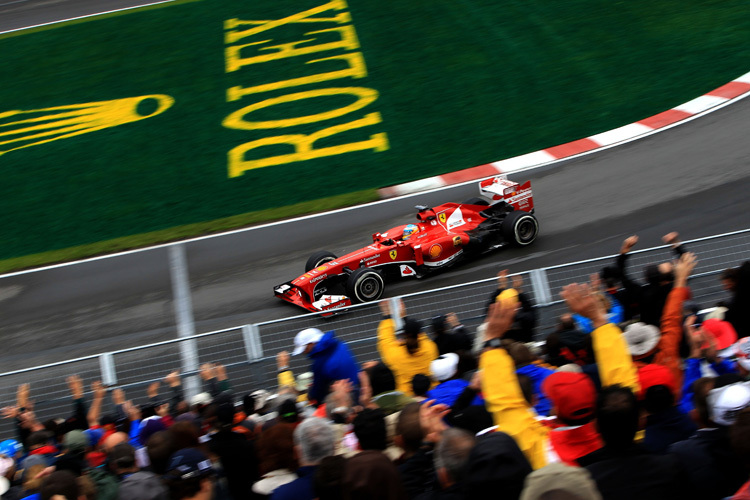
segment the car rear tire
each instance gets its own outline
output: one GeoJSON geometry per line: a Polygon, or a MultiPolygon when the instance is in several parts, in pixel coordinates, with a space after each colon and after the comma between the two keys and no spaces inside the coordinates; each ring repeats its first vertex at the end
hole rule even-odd
{"type": "Polygon", "coordinates": [[[384,281],[382,276],[377,272],[371,269],[362,267],[355,270],[348,278],[346,284],[346,292],[353,302],[370,302],[380,299],[384,291],[384,281]]]}
{"type": "Polygon", "coordinates": [[[305,268],[305,272],[308,272],[328,262],[332,261],[336,259],[336,255],[328,251],[318,251],[310,256],[306,263],[305,268]]]}
{"type": "Polygon", "coordinates": [[[463,204],[472,205],[474,205],[489,206],[489,202],[484,199],[476,197],[467,200],[463,202],[463,204]]]}
{"type": "Polygon", "coordinates": [[[538,222],[534,215],[523,211],[512,211],[504,220],[502,226],[503,235],[506,241],[510,242],[517,246],[526,246],[532,243],[537,237],[539,230],[538,222]]]}

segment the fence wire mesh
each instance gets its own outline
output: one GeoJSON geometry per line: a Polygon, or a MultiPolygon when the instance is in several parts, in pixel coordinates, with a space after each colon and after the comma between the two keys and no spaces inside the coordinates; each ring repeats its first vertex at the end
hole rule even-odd
{"type": "MultiPolygon", "coordinates": [[[[360,363],[377,358],[376,334],[381,312],[376,304],[361,304],[332,319],[324,319],[313,313],[286,319],[201,334],[193,337],[109,353],[117,386],[125,389],[127,398],[140,405],[147,402],[146,389],[149,383],[163,379],[168,372],[181,369],[180,342],[195,342],[200,363],[212,362],[224,364],[235,394],[243,395],[258,389],[274,389],[276,385],[276,356],[280,351],[293,349],[294,335],[303,329],[313,326],[324,331],[335,329],[337,337],[345,342],[360,363]]],[[[72,405],[66,381],[67,376],[76,374],[81,377],[87,390],[86,397],[87,405],[92,397],[88,390],[93,381],[108,378],[102,367],[102,355],[0,374],[0,407],[15,404],[17,386],[29,383],[37,415],[41,422],[56,417],[66,418],[72,413],[72,405]]],[[[728,297],[719,280],[720,271],[750,259],[750,229],[742,231],[686,242],[687,249],[698,254],[699,263],[690,282],[694,300],[700,307],[709,307],[728,297]]],[[[472,334],[483,320],[488,299],[497,286],[496,277],[481,281],[402,296],[408,315],[421,319],[426,326],[435,315],[454,311],[472,334]]],[[[548,303],[537,303],[538,321],[536,340],[544,339],[554,327],[558,317],[566,311],[565,305],[559,298],[560,289],[568,283],[588,281],[589,276],[615,260],[613,256],[600,258],[521,273],[525,283],[524,289],[536,302],[538,297],[549,297],[548,303]],[[548,289],[538,289],[544,281],[532,280],[532,272],[545,275],[548,289]]],[[[642,281],[642,270],[647,266],[669,260],[673,257],[668,246],[632,252],[627,267],[632,278],[642,281]]],[[[304,355],[291,358],[291,368],[297,374],[309,370],[309,362],[304,355]]],[[[14,436],[13,421],[5,419],[0,422],[0,437],[14,436]]],[[[113,411],[107,397],[102,412],[113,411]]],[[[166,400],[165,388],[162,384],[162,394],[166,400]]]]}

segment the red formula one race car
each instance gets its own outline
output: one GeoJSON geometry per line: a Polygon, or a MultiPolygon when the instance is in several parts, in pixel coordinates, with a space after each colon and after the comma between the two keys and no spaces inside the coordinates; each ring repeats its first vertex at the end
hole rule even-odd
{"type": "Polygon", "coordinates": [[[336,309],[356,303],[378,300],[382,296],[386,280],[398,278],[420,278],[434,271],[445,268],[465,259],[509,245],[524,246],[531,244],[537,236],[539,228],[535,215],[530,181],[520,185],[502,175],[479,182],[481,198],[473,198],[463,203],[448,203],[435,207],[417,206],[417,223],[398,226],[383,233],[374,234],[372,244],[340,257],[328,251],[318,251],[308,259],[303,276],[273,288],[277,297],[308,310],[329,315],[336,309]]]}

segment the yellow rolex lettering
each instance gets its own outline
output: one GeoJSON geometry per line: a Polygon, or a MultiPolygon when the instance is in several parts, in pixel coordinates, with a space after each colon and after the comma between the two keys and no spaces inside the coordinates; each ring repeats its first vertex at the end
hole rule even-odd
{"type": "Polygon", "coordinates": [[[225,58],[226,72],[238,71],[243,66],[260,63],[335,49],[353,50],[359,48],[359,43],[353,25],[345,25],[306,33],[306,36],[329,33],[335,33],[339,35],[339,39],[334,41],[315,45],[301,46],[299,45],[318,41],[314,38],[260,48],[259,50],[268,52],[251,57],[242,58],[240,51],[244,48],[270,42],[270,40],[226,47],[225,52],[225,58]]]}
{"type": "Polygon", "coordinates": [[[379,113],[371,113],[358,120],[326,128],[309,135],[298,134],[278,136],[255,140],[238,146],[228,152],[228,172],[230,177],[237,177],[249,170],[265,167],[290,163],[370,149],[377,152],[388,150],[388,141],[385,133],[377,133],[372,135],[366,140],[339,145],[315,149],[314,145],[317,140],[332,136],[343,132],[381,123],[381,117],[379,113]],[[245,155],[250,151],[266,146],[277,146],[286,145],[293,148],[295,152],[254,160],[246,160],[245,155]]]}
{"type": "Polygon", "coordinates": [[[377,100],[378,93],[373,89],[358,87],[348,87],[346,88],[333,88],[305,91],[268,99],[246,106],[228,115],[223,122],[224,127],[242,130],[248,130],[282,128],[313,123],[342,116],[360,109],[377,100]],[[254,111],[284,103],[319,97],[341,95],[355,95],[357,99],[354,103],[332,110],[312,115],[285,119],[254,122],[246,120],[246,116],[254,111]]]}
{"type": "Polygon", "coordinates": [[[250,36],[287,24],[309,22],[336,22],[339,24],[343,24],[352,20],[348,12],[340,13],[332,18],[311,18],[315,15],[330,10],[343,10],[347,8],[346,0],[331,0],[330,2],[278,20],[256,21],[244,21],[237,19],[230,19],[225,21],[224,29],[229,31],[225,34],[225,40],[226,44],[230,44],[248,36],[250,36]],[[235,31],[237,27],[250,25],[255,27],[242,31],[235,31]]]}
{"type": "Polygon", "coordinates": [[[341,60],[347,64],[347,68],[339,70],[303,77],[249,87],[236,86],[232,87],[227,90],[227,102],[239,100],[243,97],[248,95],[291,87],[323,82],[335,79],[345,78],[349,77],[354,78],[362,78],[367,76],[367,72],[364,60],[360,52],[353,52],[309,61],[305,64],[310,64],[320,62],[341,60]]]}

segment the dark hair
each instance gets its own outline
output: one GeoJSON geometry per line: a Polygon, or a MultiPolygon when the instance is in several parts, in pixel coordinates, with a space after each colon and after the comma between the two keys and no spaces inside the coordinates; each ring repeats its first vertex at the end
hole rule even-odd
{"type": "Polygon", "coordinates": [[[43,446],[47,444],[51,439],[53,435],[50,431],[46,430],[42,430],[33,432],[28,436],[26,444],[27,447],[43,446]]]}
{"type": "Polygon", "coordinates": [[[518,374],[517,377],[520,388],[525,400],[529,405],[533,405],[533,383],[532,379],[528,375],[522,374],[518,374]]]}
{"type": "Polygon", "coordinates": [[[125,469],[130,469],[136,466],[136,462],[135,451],[134,447],[127,442],[121,442],[110,449],[108,453],[108,459],[110,466],[114,468],[115,471],[125,469]]]}
{"type": "Polygon", "coordinates": [[[250,394],[246,394],[243,398],[242,404],[244,413],[249,416],[255,413],[255,398],[250,394]]]}
{"type": "Polygon", "coordinates": [[[168,429],[175,450],[179,450],[185,448],[197,448],[201,445],[199,441],[201,434],[199,429],[195,423],[187,421],[182,421],[176,422],[168,429]]]}
{"type": "Polygon", "coordinates": [[[385,413],[380,409],[370,409],[368,408],[359,413],[353,422],[354,432],[358,440],[362,450],[385,450],[387,446],[387,436],[385,418],[385,413]]]}
{"type": "Polygon", "coordinates": [[[440,315],[433,317],[431,321],[433,333],[436,338],[444,334],[445,334],[446,320],[446,315],[440,315]]]}
{"type": "Polygon", "coordinates": [[[597,400],[597,427],[606,447],[620,451],[624,450],[632,445],[638,428],[639,418],[639,411],[637,399],[630,388],[614,385],[602,389],[597,400]]]}
{"type": "Polygon", "coordinates": [[[151,470],[158,475],[166,474],[169,463],[169,459],[176,450],[173,445],[173,441],[172,434],[167,431],[157,431],[149,437],[146,448],[151,470]]]}
{"type": "Polygon", "coordinates": [[[735,283],[738,279],[740,274],[739,272],[739,268],[728,268],[723,270],[720,276],[720,280],[729,280],[735,283]]]}
{"type": "Polygon", "coordinates": [[[431,382],[430,378],[426,375],[422,374],[418,374],[413,377],[411,382],[412,390],[416,396],[425,396],[430,388],[431,382]]]}
{"type": "Polygon", "coordinates": [[[701,424],[708,425],[710,421],[710,415],[707,398],[708,394],[714,387],[714,379],[710,377],[703,377],[693,381],[693,404],[701,424]]]}
{"type": "Polygon", "coordinates": [[[280,422],[263,431],[258,438],[258,458],[260,462],[261,473],[264,474],[276,470],[285,468],[294,471],[298,469],[298,463],[295,457],[293,433],[295,428],[293,424],[280,422]]]}
{"type": "Polygon", "coordinates": [[[406,349],[410,355],[414,355],[419,348],[419,339],[418,337],[422,330],[421,322],[412,318],[404,318],[403,332],[404,336],[406,349]]]}
{"type": "Polygon", "coordinates": [[[401,436],[404,450],[408,452],[416,452],[420,448],[423,438],[423,433],[419,418],[420,403],[416,402],[411,402],[402,408],[396,424],[396,435],[401,436]]]}
{"type": "Polygon", "coordinates": [[[315,472],[313,478],[313,488],[314,496],[321,500],[342,500],[344,497],[344,477],[347,461],[340,455],[326,457],[322,459],[315,472]]]}
{"type": "Polygon", "coordinates": [[[750,408],[745,408],[738,413],[737,420],[732,425],[729,430],[730,441],[732,449],[740,460],[742,461],[746,468],[750,468],[750,408]]]}
{"type": "Polygon", "coordinates": [[[384,363],[381,362],[366,370],[369,378],[373,396],[396,390],[396,384],[394,374],[384,363]]]}
{"type": "Polygon", "coordinates": [[[68,471],[54,471],[44,481],[40,489],[40,495],[43,500],[49,500],[56,495],[62,495],[68,500],[78,500],[79,496],[79,486],[75,475],[68,471]]]}
{"type": "Polygon", "coordinates": [[[517,369],[518,368],[525,366],[533,362],[534,358],[529,348],[523,343],[519,342],[515,342],[509,346],[507,350],[515,365],[517,369]]]}
{"type": "Polygon", "coordinates": [[[166,477],[165,482],[169,491],[170,500],[180,500],[193,497],[200,492],[203,481],[207,481],[211,480],[210,477],[202,476],[185,479],[181,479],[166,477]]]}
{"type": "Polygon", "coordinates": [[[648,388],[646,392],[643,404],[646,411],[651,414],[661,413],[668,410],[674,406],[675,400],[671,390],[665,385],[660,384],[648,388]]]}

